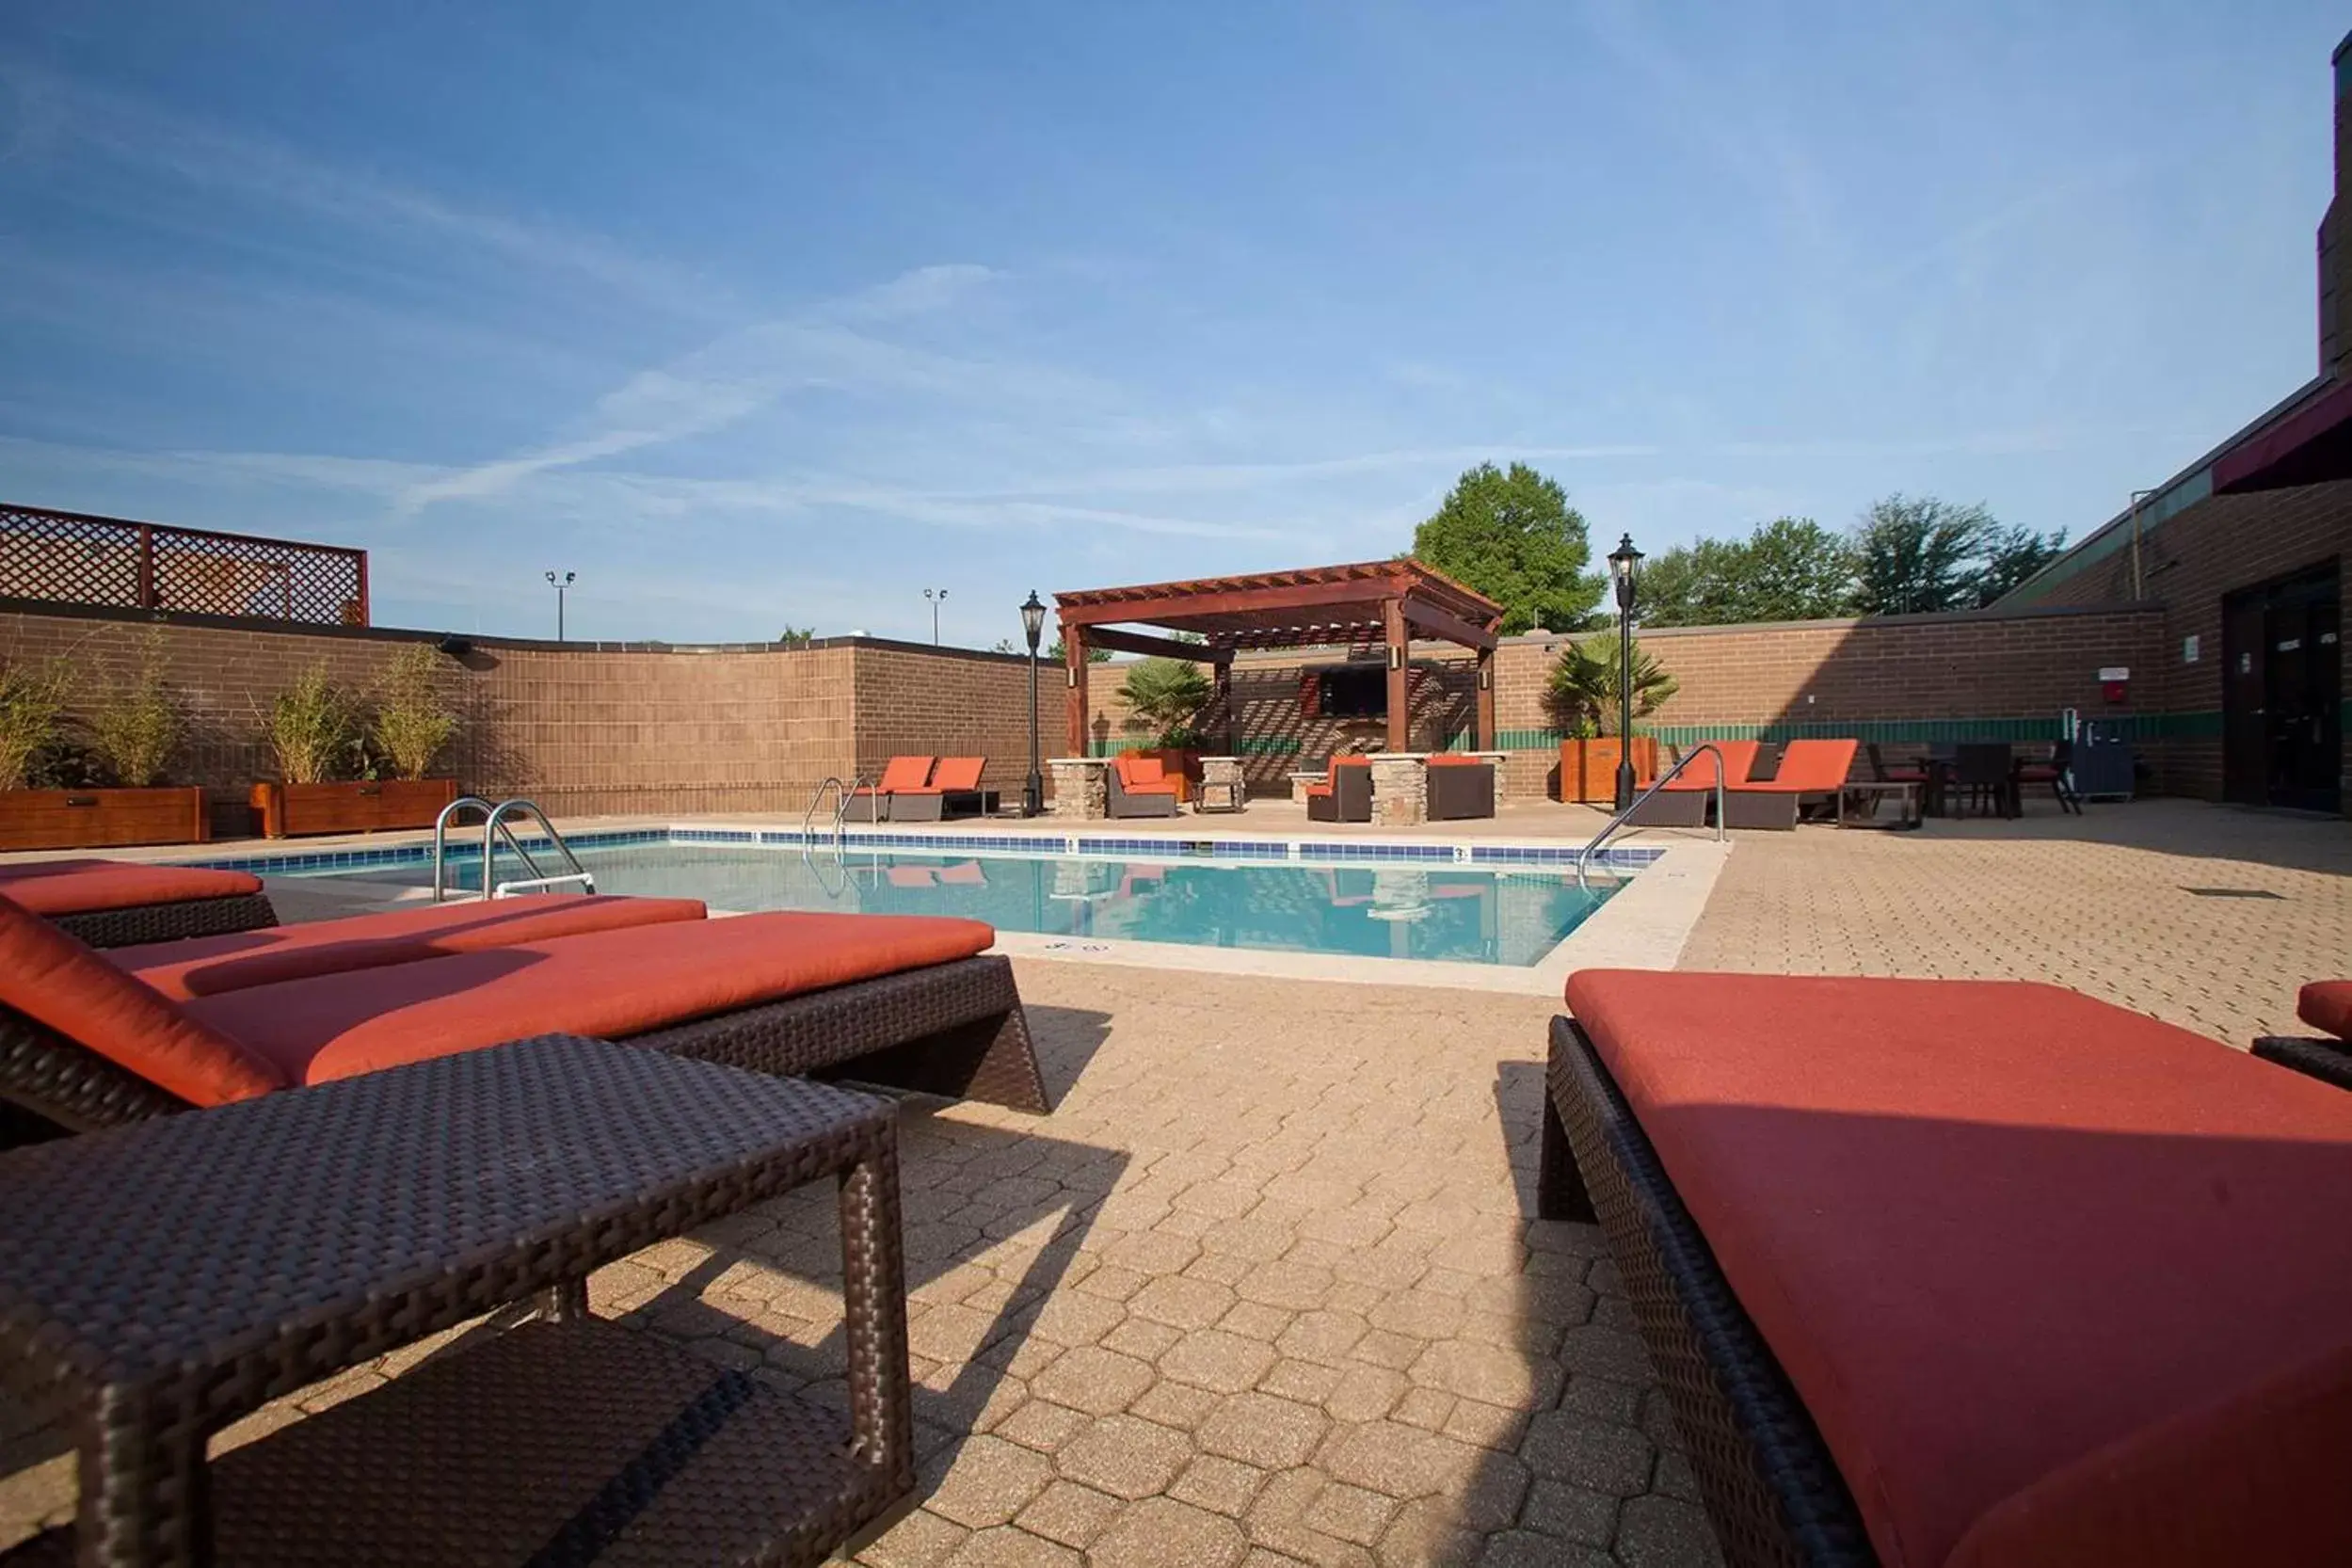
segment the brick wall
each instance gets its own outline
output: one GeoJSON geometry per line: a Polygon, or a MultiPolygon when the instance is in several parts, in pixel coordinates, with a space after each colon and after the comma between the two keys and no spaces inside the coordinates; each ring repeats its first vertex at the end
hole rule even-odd
{"type": "MultiPolygon", "coordinates": [[[[1008,804],[1017,800],[1027,775],[1031,743],[1028,672],[1025,658],[980,651],[862,643],[854,651],[855,755],[857,775],[873,780],[893,755],[981,756],[986,760],[983,787],[1000,791],[1008,804]]],[[[1039,673],[1039,744],[1044,756],[1060,752],[1065,699],[1062,667],[1041,662],[1039,673]]]]}
{"type": "MultiPolygon", "coordinates": [[[[2352,572],[2352,481],[2204,499],[2142,535],[2141,577],[2145,596],[2159,606],[2161,631],[2156,653],[2147,663],[2155,685],[2144,704],[2166,714],[2165,785],[2171,792],[2221,799],[2222,609],[2226,595],[2334,562],[2342,584],[2352,572]],[[2198,637],[2200,659],[2185,659],[2185,639],[2198,637]]],[[[2089,605],[2128,601],[2132,592],[2128,539],[2037,593],[2039,603],[2089,605]]],[[[2346,666],[2344,691],[2352,699],[2352,665],[2346,666]]]]}
{"type": "MultiPolygon", "coordinates": [[[[1642,646],[1678,680],[1679,691],[1647,724],[1673,744],[1726,736],[1856,735],[1899,755],[1949,736],[2051,738],[2063,708],[2104,713],[2096,671],[2107,665],[2152,668],[2161,648],[2161,614],[2147,607],[2120,607],[1651,631],[1642,646]]],[[[1334,654],[1246,656],[1237,663],[1235,688],[1254,790],[1280,791],[1287,771],[1320,765],[1340,741],[1382,739],[1383,722],[1303,718],[1299,683],[1304,671],[1342,662],[1334,654]]],[[[1543,694],[1565,636],[1507,639],[1495,660],[1499,744],[1510,753],[1504,789],[1528,799],[1556,791],[1558,734],[1544,708],[1543,694]]],[[[1467,736],[1474,724],[1474,672],[1466,652],[1424,645],[1415,649],[1415,667],[1430,671],[1415,696],[1414,744],[1430,749],[1467,736]]],[[[1094,728],[1098,738],[1121,735],[1124,707],[1098,667],[1094,728]]],[[[2152,711],[2143,691],[2122,712],[2152,711]]]]}

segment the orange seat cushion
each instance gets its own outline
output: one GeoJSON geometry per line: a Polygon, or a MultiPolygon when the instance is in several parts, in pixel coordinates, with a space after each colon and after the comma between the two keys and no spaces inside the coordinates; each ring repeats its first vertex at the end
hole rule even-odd
{"type": "Polygon", "coordinates": [[[1433,754],[1427,759],[1428,765],[1485,766],[1490,765],[1488,759],[1452,754],[1433,754]]]}
{"type": "Polygon", "coordinates": [[[264,890],[260,879],[245,872],[93,858],[76,858],[0,865],[0,891],[32,914],[53,916],[255,894],[264,890]]]}
{"type": "Polygon", "coordinates": [[[1860,743],[1850,740],[1799,740],[1786,744],[1777,774],[1769,781],[1738,786],[1753,792],[1782,793],[1832,793],[1841,791],[1848,778],[1860,743]]]}
{"type": "Polygon", "coordinates": [[[2227,1520],[2244,1552],[2194,1560],[2352,1561],[2352,1516],[2330,1485],[2278,1505],[2275,1442],[2245,1440],[2273,1413],[2312,1450],[2295,1463],[2352,1470],[2351,1316],[2352,1096],[2187,1032],[2052,985],[1586,970],[1569,980],[1566,1000],[1630,1104],[1734,1289],[1802,1398],[1852,1491],[1881,1560],[1891,1563],[2184,1562],[2184,1543],[2227,1520]],[[2152,1455],[2168,1490],[2130,1507],[2114,1493],[2117,1454],[2152,1455]],[[2093,1526],[2111,1533],[2092,1557],[2064,1555],[2093,1526]]]}
{"type": "Polygon", "coordinates": [[[1160,783],[1165,777],[1165,764],[1161,759],[1130,754],[1122,754],[1114,760],[1122,783],[1131,788],[1160,783]]]}
{"type": "Polygon", "coordinates": [[[1306,796],[1315,797],[1330,796],[1334,792],[1332,784],[1327,783],[1311,783],[1304,786],[1303,793],[1306,796]]]}
{"type": "Polygon", "coordinates": [[[182,1000],[322,974],[339,973],[595,931],[703,919],[708,911],[699,900],[551,894],[455,904],[429,904],[362,916],[108,950],[101,956],[168,997],[182,1000]]]}
{"type": "Polygon", "coordinates": [[[783,912],[603,932],[451,955],[342,975],[325,975],[205,997],[186,1004],[188,1012],[232,1036],[294,1081],[313,1083],[552,1031],[610,1038],[640,1033],[862,980],[975,956],[995,940],[987,924],[955,919],[783,912]]]}
{"type": "Polygon", "coordinates": [[[2298,993],[2297,1015],[2306,1024],[2352,1042],[2352,979],[2308,983],[2298,993]]]}
{"type": "Polygon", "coordinates": [[[934,760],[931,757],[893,757],[887,765],[875,789],[882,792],[917,792],[922,790],[930,777],[934,760]]]}
{"type": "Polygon", "coordinates": [[[0,1002],[195,1106],[212,1106],[254,1097],[285,1086],[288,1080],[264,1059],[224,1032],[189,1016],[179,1005],[123,973],[80,941],[6,897],[0,897],[0,1002]]]}
{"type": "MultiPolygon", "coordinates": [[[[1760,743],[1752,741],[1722,741],[1707,743],[1720,754],[1727,776],[1724,781],[1727,788],[1743,783],[1753,767],[1760,743]]],[[[1713,790],[1716,782],[1717,762],[1716,754],[1701,752],[1683,771],[1663,787],[1668,791],[1689,790],[1713,790]]]]}
{"type": "Polygon", "coordinates": [[[905,792],[937,793],[972,792],[979,790],[985,764],[984,758],[949,758],[940,760],[928,784],[919,791],[909,791],[905,792]]]}

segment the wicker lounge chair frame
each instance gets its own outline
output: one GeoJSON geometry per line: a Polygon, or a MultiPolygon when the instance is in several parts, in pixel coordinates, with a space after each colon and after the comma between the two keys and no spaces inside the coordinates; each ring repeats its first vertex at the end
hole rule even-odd
{"type": "Polygon", "coordinates": [[[2346,1090],[2352,1090],[2352,1043],[2327,1037],[2267,1036],[2256,1038],[2251,1047],[2251,1055],[2346,1090]]]}
{"type": "Polygon", "coordinates": [[[1306,795],[1307,815],[1310,821],[1343,823],[1370,823],[1372,816],[1372,792],[1369,765],[1344,762],[1336,757],[1327,770],[1328,791],[1306,795]]]}
{"type": "Polygon", "coordinates": [[[92,948],[108,948],[235,933],[275,926],[280,922],[266,893],[253,893],[49,915],[42,917],[92,948]]]}
{"type": "MultiPolygon", "coordinates": [[[[1008,958],[984,955],[883,976],[624,1038],[628,1043],[776,1076],[840,1076],[904,1091],[979,1099],[1041,1114],[1052,1110],[1008,958]]],[[[184,1100],[11,1008],[0,1005],[0,1097],[67,1131],[81,1133],[192,1108],[184,1100]]]]}
{"type": "MultiPolygon", "coordinates": [[[[1701,785],[1679,780],[1637,800],[1626,820],[1631,826],[1701,827],[1706,825],[1709,805],[1718,792],[1712,778],[1701,785]]],[[[1725,776],[1721,778],[1725,816],[1730,815],[1730,793],[1755,772],[1756,750],[1748,750],[1744,764],[1738,752],[1727,750],[1739,743],[1705,743],[1719,747],[1715,767],[1725,776]],[[1735,770],[1742,776],[1736,779],[1728,776],[1735,770]]]]}
{"type": "Polygon", "coordinates": [[[1862,1568],[1879,1562],[1845,1481],[1797,1393],[1738,1302],[1624,1098],[1575,1021],[1556,1016],[1551,1026],[1538,1186],[1540,1217],[1599,1223],[1608,1237],[1639,1327],[1685,1439],[1706,1512],[1733,1567],[1862,1568]]]}

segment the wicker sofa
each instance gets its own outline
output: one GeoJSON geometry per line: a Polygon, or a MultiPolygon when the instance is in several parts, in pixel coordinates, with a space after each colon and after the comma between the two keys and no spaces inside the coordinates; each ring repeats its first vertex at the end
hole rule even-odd
{"type": "Polygon", "coordinates": [[[1336,756],[1331,759],[1324,782],[1307,785],[1303,792],[1309,821],[1338,823],[1370,823],[1372,816],[1372,788],[1368,758],[1360,756],[1336,756]]]}
{"type": "Polygon", "coordinates": [[[936,918],[778,913],[712,921],[679,920],[536,939],[177,996],[137,978],[44,921],[0,899],[0,1096],[56,1128],[75,1132],[184,1109],[236,1100],[549,1032],[615,1039],[778,1075],[834,1073],[917,1092],[981,1098],[1040,1112],[1050,1109],[1008,960],[984,953],[995,933],[981,922],[936,918]]]}
{"type": "Polygon", "coordinates": [[[1497,767],[1489,759],[1439,753],[1429,758],[1426,764],[1426,815],[1430,822],[1491,818],[1496,814],[1497,767]]]}
{"type": "Polygon", "coordinates": [[[1541,1215],[1600,1221],[1690,1454],[1703,1500],[1731,1563],[2013,1565],[2352,1561],[2352,1513],[2337,1502],[2352,1447],[2352,1231],[2340,1219],[2352,1189],[2352,1096],[2168,1025],[2050,985],[1587,970],[1573,976],[1552,1032],[1538,1185],[1541,1215]]]}
{"type": "Polygon", "coordinates": [[[1168,776],[1162,760],[1131,752],[1116,755],[1106,771],[1108,816],[1114,818],[1176,817],[1180,812],[1181,793],[1177,781],[1168,776]]]}

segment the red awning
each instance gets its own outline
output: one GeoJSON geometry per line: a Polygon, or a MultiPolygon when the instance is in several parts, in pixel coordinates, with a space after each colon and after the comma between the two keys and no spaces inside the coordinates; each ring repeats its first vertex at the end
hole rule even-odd
{"type": "Polygon", "coordinates": [[[2352,478],[2352,381],[2335,384],[2282,420],[2253,436],[2215,460],[2212,470],[2213,487],[2216,493],[2240,493],[2352,478]]]}

